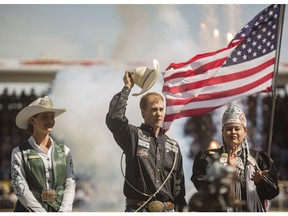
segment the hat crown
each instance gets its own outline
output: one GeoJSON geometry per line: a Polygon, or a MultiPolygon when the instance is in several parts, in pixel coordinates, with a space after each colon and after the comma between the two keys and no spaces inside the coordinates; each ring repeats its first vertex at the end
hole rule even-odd
{"type": "Polygon", "coordinates": [[[53,104],[51,99],[47,96],[46,96],[42,98],[39,98],[30,104],[30,106],[36,105],[41,106],[47,108],[53,108],[53,104]]]}
{"type": "Polygon", "coordinates": [[[143,88],[146,82],[148,77],[153,73],[154,69],[152,69],[145,67],[141,67],[134,69],[132,74],[132,78],[135,84],[139,86],[141,88],[143,88]]]}
{"type": "Polygon", "coordinates": [[[131,95],[136,96],[137,96],[149,90],[155,84],[158,79],[160,72],[160,66],[158,60],[154,59],[153,58],[153,63],[154,69],[153,69],[146,67],[139,67],[132,70],[132,75],[131,75],[134,82],[134,83],[142,89],[140,93],[135,93],[131,95]]]}
{"type": "Polygon", "coordinates": [[[222,120],[222,125],[223,127],[228,124],[232,123],[236,123],[241,124],[245,127],[246,127],[246,118],[244,113],[241,109],[241,108],[236,105],[231,105],[231,106],[227,108],[223,115],[222,120]]]}

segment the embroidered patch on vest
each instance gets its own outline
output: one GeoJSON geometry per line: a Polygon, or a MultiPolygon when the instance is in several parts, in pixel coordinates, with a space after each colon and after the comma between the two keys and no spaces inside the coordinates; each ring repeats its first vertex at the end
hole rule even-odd
{"type": "Polygon", "coordinates": [[[146,141],[139,139],[138,141],[138,145],[146,148],[149,149],[150,145],[150,143],[146,141]]]}
{"type": "Polygon", "coordinates": [[[138,130],[138,135],[139,139],[149,142],[150,142],[150,138],[151,140],[150,136],[144,133],[139,129],[138,130]]]}
{"type": "Polygon", "coordinates": [[[147,148],[139,147],[138,145],[137,152],[137,156],[142,157],[148,157],[149,153],[148,154],[148,149],[147,148]]]}
{"type": "Polygon", "coordinates": [[[29,161],[31,159],[39,159],[41,157],[38,155],[29,155],[28,157],[29,161]]]}
{"type": "Polygon", "coordinates": [[[169,150],[167,151],[172,151],[176,153],[178,153],[178,147],[176,145],[169,143],[171,142],[166,142],[165,145],[166,151],[169,150]]]}

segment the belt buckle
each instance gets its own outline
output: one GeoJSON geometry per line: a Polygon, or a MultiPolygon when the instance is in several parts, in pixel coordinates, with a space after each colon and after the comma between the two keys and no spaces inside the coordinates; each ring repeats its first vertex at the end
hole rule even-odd
{"type": "Polygon", "coordinates": [[[56,194],[56,190],[50,189],[44,189],[43,191],[42,189],[42,193],[41,195],[42,201],[47,202],[51,202],[55,201],[57,196],[56,194]]]}
{"type": "Polygon", "coordinates": [[[153,201],[148,204],[148,208],[150,212],[163,212],[165,208],[165,206],[163,202],[159,201],[155,200],[157,201],[153,201]]]}

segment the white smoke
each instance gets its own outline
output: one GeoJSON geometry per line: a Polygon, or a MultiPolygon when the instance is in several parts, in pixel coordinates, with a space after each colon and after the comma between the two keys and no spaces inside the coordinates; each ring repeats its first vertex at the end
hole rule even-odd
{"type": "MultiPolygon", "coordinates": [[[[123,32],[119,35],[112,59],[115,64],[99,65],[92,67],[71,67],[58,72],[51,89],[50,95],[55,105],[64,107],[68,110],[56,120],[54,132],[55,137],[69,146],[73,154],[75,171],[76,175],[90,177],[95,187],[95,193],[90,207],[85,211],[123,211],[125,204],[122,190],[124,179],[120,170],[120,160],[122,152],[115,142],[105,123],[105,117],[108,110],[110,101],[114,94],[118,93],[123,87],[123,74],[130,66],[125,65],[125,61],[140,59],[148,63],[144,66],[152,67],[152,59],[155,58],[159,60],[162,72],[166,69],[168,63],[187,60],[197,53],[190,32],[191,27],[187,24],[175,6],[171,5],[167,6],[162,5],[158,6],[158,11],[152,15],[145,11],[142,6],[119,6],[119,12],[123,22],[123,32]]],[[[195,188],[190,180],[192,170],[192,161],[188,157],[191,138],[183,137],[183,129],[186,119],[181,119],[173,122],[168,134],[179,142],[183,156],[186,181],[187,202],[195,188]]],[[[139,105],[139,97],[130,96],[126,113],[131,124],[140,125],[142,121],[139,105]]],[[[162,92],[162,76],[150,91],[162,92]]],[[[136,85],[132,91],[139,92],[136,85]]]]}
{"type": "Polygon", "coordinates": [[[202,17],[202,21],[200,24],[200,29],[199,33],[201,49],[201,53],[215,51],[221,48],[220,46],[219,37],[215,37],[213,33],[214,30],[218,30],[219,26],[218,27],[217,10],[218,5],[203,4],[205,5],[201,5],[202,13],[206,15],[202,17]]]}
{"type": "Polygon", "coordinates": [[[197,53],[197,47],[193,41],[192,28],[194,27],[184,19],[183,14],[180,13],[177,5],[160,5],[152,8],[147,5],[119,5],[117,8],[123,24],[122,30],[118,37],[118,39],[113,50],[112,57],[113,61],[126,60],[130,61],[133,60],[141,60],[149,63],[153,58],[157,58],[161,64],[164,71],[169,63],[188,60],[193,55],[197,53]]]}
{"type": "MultiPolygon", "coordinates": [[[[107,206],[118,209],[124,200],[120,197],[123,179],[120,174],[120,157],[121,153],[120,149],[115,142],[112,135],[105,124],[105,116],[108,111],[109,103],[113,95],[122,89],[122,73],[111,66],[104,65],[91,68],[77,67],[68,69],[58,72],[52,88],[51,97],[55,105],[58,104],[68,109],[63,115],[56,119],[56,124],[54,132],[57,138],[69,146],[73,154],[75,171],[76,176],[80,177],[87,176],[95,186],[95,193],[93,197],[92,205],[89,210],[94,211],[103,211],[107,206]]],[[[131,122],[135,119],[132,115],[131,122]]]]}

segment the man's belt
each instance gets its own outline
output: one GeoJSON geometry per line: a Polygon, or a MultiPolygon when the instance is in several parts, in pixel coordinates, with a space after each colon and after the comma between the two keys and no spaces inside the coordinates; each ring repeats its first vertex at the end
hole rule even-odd
{"type": "MultiPolygon", "coordinates": [[[[147,208],[152,212],[161,212],[165,210],[171,210],[175,208],[175,206],[172,202],[166,201],[168,202],[163,202],[156,200],[155,200],[147,203],[143,208],[147,208]]],[[[140,207],[147,201],[145,201],[136,199],[126,198],[126,204],[129,205],[136,205],[140,207]]]]}
{"type": "Polygon", "coordinates": [[[42,192],[41,197],[42,201],[47,202],[52,202],[56,200],[57,196],[56,190],[50,189],[46,189],[42,190],[42,192]]]}

